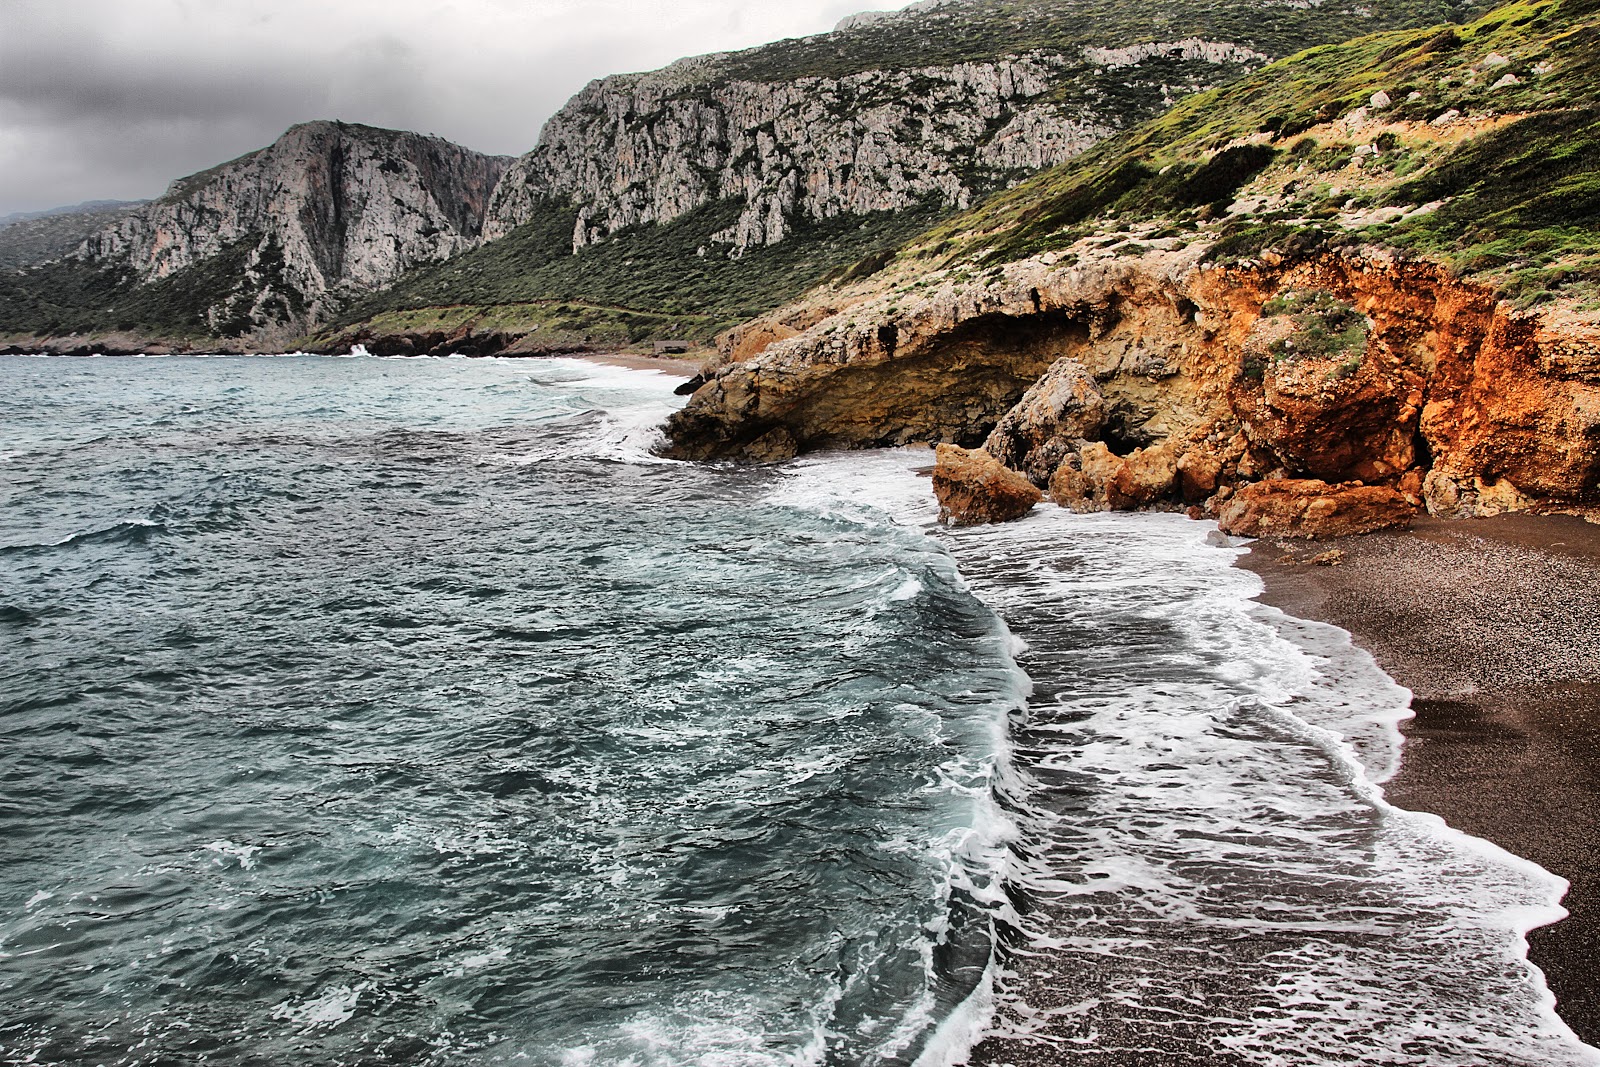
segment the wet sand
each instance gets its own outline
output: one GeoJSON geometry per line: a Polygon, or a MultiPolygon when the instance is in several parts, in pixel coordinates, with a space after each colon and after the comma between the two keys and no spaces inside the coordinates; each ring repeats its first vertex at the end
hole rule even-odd
{"type": "Polygon", "coordinates": [[[700,372],[701,360],[687,357],[638,355],[625,353],[605,354],[588,354],[572,357],[598,364],[633,369],[658,371],[665,374],[691,379],[700,372]]]}
{"type": "Polygon", "coordinates": [[[1400,772],[1386,790],[1398,806],[1438,813],[1452,825],[1544,866],[1573,883],[1565,903],[1572,917],[1530,935],[1531,959],[1545,971],[1563,1017],[1585,1042],[1600,1045],[1600,777],[1600,527],[1568,516],[1504,516],[1461,523],[1422,519],[1412,533],[1386,533],[1314,545],[1261,540],[1241,563],[1267,582],[1263,600],[1295,616],[1332,623],[1350,632],[1399,683],[1413,690],[1416,718],[1403,727],[1407,740],[1400,772]],[[1304,561],[1332,548],[1344,554],[1339,566],[1318,566],[1304,561]]]}

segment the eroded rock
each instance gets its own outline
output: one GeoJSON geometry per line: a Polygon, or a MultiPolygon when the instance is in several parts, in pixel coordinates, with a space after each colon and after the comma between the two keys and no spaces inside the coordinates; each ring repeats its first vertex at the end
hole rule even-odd
{"type": "Polygon", "coordinates": [[[972,275],[902,276],[825,294],[831,312],[740,362],[724,364],[669,425],[673,455],[691,458],[749,455],[759,438],[782,425],[799,451],[945,440],[969,446],[978,443],[1050,490],[1062,505],[1084,510],[1197,504],[1212,515],[1235,488],[1270,478],[1381,486],[1444,517],[1600,501],[1600,346],[1589,333],[1522,313],[1435,265],[1346,250],[1293,261],[1221,267],[1203,265],[1204,247],[1153,249],[1135,257],[1079,245],[1070,256],[1044,255],[972,275]],[[1267,312],[1286,293],[1312,294],[1267,312]]]}
{"type": "Polygon", "coordinates": [[[1334,485],[1314,479],[1281,479],[1254,483],[1239,488],[1217,512],[1219,527],[1229,535],[1253,537],[1284,537],[1318,539],[1364,534],[1384,529],[1409,528],[1417,510],[1399,491],[1383,487],[1352,484],[1334,485]]]}
{"type": "Polygon", "coordinates": [[[1040,488],[1048,485],[1054,472],[1081,441],[1099,440],[1110,412],[1096,380],[1080,362],[1069,358],[1056,361],[1037,383],[1029,388],[1017,405],[1002,417],[983,447],[1008,467],[1023,473],[1040,488]]]}
{"type": "Polygon", "coordinates": [[[345,298],[379,289],[413,266],[445,259],[477,244],[489,196],[512,159],[480,154],[435,137],[336,122],[310,122],[292,127],[273,145],[197,175],[175,181],[167,193],[86,239],[78,254],[96,264],[126,266],[143,282],[154,282],[216,257],[239,256],[243,276],[231,290],[218,291],[206,325],[214,332],[232,334],[260,326],[319,322],[345,298]]]}
{"type": "Polygon", "coordinates": [[[940,505],[940,521],[957,526],[968,526],[1011,521],[1028,513],[1043,497],[1043,493],[1024,476],[1010,469],[989,453],[980,449],[970,450],[948,444],[940,444],[937,449],[937,463],[933,476],[934,491],[940,505]]]}

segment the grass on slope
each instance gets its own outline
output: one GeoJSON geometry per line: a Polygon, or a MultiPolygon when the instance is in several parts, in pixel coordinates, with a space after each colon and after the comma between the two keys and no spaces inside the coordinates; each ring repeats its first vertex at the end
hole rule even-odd
{"type": "Polygon", "coordinates": [[[428,339],[420,348],[450,347],[450,338],[482,338],[497,334],[521,338],[518,350],[573,351],[597,347],[626,347],[650,339],[695,338],[710,337],[716,325],[704,317],[664,315],[574,302],[537,301],[520,303],[479,305],[467,304],[381,311],[353,326],[328,328],[302,341],[302,346],[317,351],[338,351],[369,339],[408,338],[428,339]]]}
{"type": "MultiPolygon", "coordinates": [[[[32,333],[39,336],[137,330],[175,339],[214,336],[236,336],[252,329],[252,323],[232,295],[238,288],[259,238],[252,234],[217,255],[151,283],[139,286],[127,273],[70,259],[49,263],[26,270],[0,274],[0,328],[13,333],[32,333]],[[224,320],[213,325],[210,314],[214,308],[226,314],[224,320]]],[[[281,269],[281,255],[265,257],[257,272],[281,269]]]]}
{"type": "Polygon", "coordinates": [[[636,227],[572,254],[571,239],[577,212],[554,204],[507,236],[447,262],[408,273],[391,288],[354,305],[324,336],[335,334],[354,323],[401,311],[437,308],[447,319],[452,307],[583,305],[597,330],[607,322],[629,325],[632,340],[681,334],[704,341],[723,328],[790,301],[829,275],[876,253],[882,255],[928,227],[939,216],[937,207],[811,222],[797,219],[790,237],[775,246],[749,249],[741,259],[729,259],[726,246],[709,243],[706,236],[734,224],[742,207],[737,200],[709,205],[665,224],[636,227]]]}
{"type": "Polygon", "coordinates": [[[1541,0],[1507,5],[1468,25],[1388,33],[1301,53],[1234,84],[1193,97],[1161,116],[936,228],[907,254],[919,259],[1010,261],[1139,224],[1156,236],[1188,235],[1216,241],[1213,258],[1239,258],[1268,248],[1292,252],[1343,240],[1376,242],[1438,258],[1529,303],[1548,298],[1561,285],[1585,285],[1600,277],[1600,1],[1541,0]],[[1375,222],[1365,208],[1435,205],[1435,209],[1375,222]],[[1384,108],[1370,104],[1379,92],[1391,100],[1384,108]]]}
{"type": "Polygon", "coordinates": [[[8,223],[0,223],[0,270],[14,270],[60,258],[74,251],[87,237],[115,223],[140,206],[141,202],[109,203],[79,210],[67,210],[18,219],[8,223]]]}
{"type": "Polygon", "coordinates": [[[1075,54],[1085,47],[1132,41],[1170,41],[1190,36],[1240,43],[1276,57],[1300,50],[1309,42],[1340,41],[1386,29],[1458,21],[1486,5],[1435,0],[1396,0],[1373,4],[1342,0],[1310,5],[1279,3],[1216,3],[1211,0],[1168,0],[1160,4],[1131,4],[1121,0],[970,0],[838,33],[779,42],[723,57],[713,66],[716,76],[757,81],[783,81],[809,76],[837,78],[856,71],[956,64],[1041,50],[1075,54]]]}

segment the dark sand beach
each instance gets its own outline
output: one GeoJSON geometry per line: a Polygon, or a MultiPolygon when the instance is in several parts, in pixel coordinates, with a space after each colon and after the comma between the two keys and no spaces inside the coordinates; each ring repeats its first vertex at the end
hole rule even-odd
{"type": "Polygon", "coordinates": [[[1295,616],[1332,623],[1350,632],[1399,683],[1413,690],[1416,718],[1403,727],[1407,739],[1400,773],[1386,788],[1396,805],[1437,813],[1454,826],[1538,863],[1572,882],[1565,904],[1572,917],[1531,934],[1531,959],[1545,971],[1564,1020],[1589,1044],[1600,1043],[1600,968],[1593,963],[1600,946],[1600,527],[1574,517],[1519,515],[1469,521],[1420,520],[1411,533],[1382,533],[1324,544],[1258,541],[1242,564],[1266,580],[1263,600],[1295,616]],[[1338,566],[1319,566],[1305,561],[1332,548],[1344,554],[1338,566]]]}

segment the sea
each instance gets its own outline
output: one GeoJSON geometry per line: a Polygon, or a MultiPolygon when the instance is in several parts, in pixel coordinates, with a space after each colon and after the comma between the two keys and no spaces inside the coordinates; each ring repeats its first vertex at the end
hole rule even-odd
{"type": "Polygon", "coordinates": [[[1060,1063],[1600,1065],[1561,1022],[1522,935],[1561,916],[1562,882],[1532,864],[1385,801],[1408,697],[1339,631],[1275,613],[1216,526],[1173,515],[1077,515],[1048,506],[1009,526],[951,531],[938,525],[925,449],[814,455],[776,466],[674,463],[653,453],[680,378],[574,360],[383,359],[363,355],[0,359],[0,1064],[521,1064],[569,1067],[944,1067],[979,1049],[1044,1049],[1060,1063]]]}

